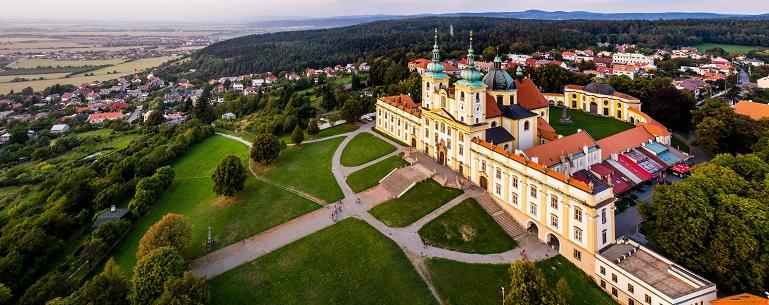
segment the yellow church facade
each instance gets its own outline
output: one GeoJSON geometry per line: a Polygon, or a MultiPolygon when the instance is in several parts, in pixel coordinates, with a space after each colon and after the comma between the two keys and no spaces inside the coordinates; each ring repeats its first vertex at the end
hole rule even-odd
{"type": "Polygon", "coordinates": [[[602,248],[614,242],[614,196],[610,187],[598,189],[545,167],[527,158],[523,151],[542,143],[538,126],[547,125],[548,115],[548,102],[530,79],[523,78],[520,71],[515,80],[500,67],[500,58],[495,59],[494,67],[484,78],[475,67],[472,46],[468,52],[468,66],[461,74],[462,78],[453,84],[449,84],[449,77],[443,73],[436,42],[433,58],[422,78],[421,103],[417,103],[408,95],[378,98],[376,106],[376,129],[413,147],[462,175],[488,192],[521,226],[536,234],[539,240],[549,244],[590,275],[595,271],[595,255],[602,248]]]}

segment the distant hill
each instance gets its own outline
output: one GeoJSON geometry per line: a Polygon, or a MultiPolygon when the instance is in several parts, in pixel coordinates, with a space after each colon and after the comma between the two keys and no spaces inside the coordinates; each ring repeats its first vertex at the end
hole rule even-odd
{"type": "Polygon", "coordinates": [[[758,15],[736,14],[726,14],[699,12],[671,12],[649,13],[600,13],[584,11],[554,11],[528,10],[517,12],[492,12],[470,13],[427,14],[411,15],[375,15],[343,16],[324,18],[296,18],[254,22],[250,25],[257,27],[282,27],[323,28],[347,26],[383,20],[394,20],[425,17],[479,17],[502,18],[547,20],[664,20],[687,19],[717,19],[728,18],[751,19],[769,19],[769,14],[758,15]]]}
{"type": "Polygon", "coordinates": [[[649,48],[685,46],[691,46],[703,43],[715,43],[769,47],[769,22],[744,19],[699,19],[677,20],[534,20],[476,17],[424,17],[408,19],[377,21],[357,25],[326,29],[285,32],[245,36],[217,43],[196,52],[190,61],[164,69],[165,73],[182,73],[195,68],[195,74],[184,76],[205,79],[219,76],[266,72],[297,71],[310,67],[317,68],[360,61],[372,62],[382,58],[404,61],[418,57],[428,56],[432,45],[432,28],[440,29],[441,48],[444,54],[456,58],[463,56],[467,47],[467,37],[470,30],[476,31],[475,48],[480,55],[485,48],[499,47],[501,51],[530,52],[566,48],[584,48],[596,46],[598,42],[630,43],[649,48]],[[454,26],[455,36],[449,37],[448,32],[449,24],[454,26]]]}

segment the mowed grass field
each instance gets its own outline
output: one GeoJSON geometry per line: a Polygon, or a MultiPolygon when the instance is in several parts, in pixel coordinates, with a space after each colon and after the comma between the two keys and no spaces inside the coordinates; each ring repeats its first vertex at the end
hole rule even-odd
{"type": "Polygon", "coordinates": [[[353,191],[357,193],[364,191],[379,184],[379,181],[392,171],[398,168],[409,165],[403,158],[402,155],[393,156],[377,163],[357,171],[346,177],[346,182],[353,191]]]}
{"type": "Polygon", "coordinates": [[[209,280],[211,295],[211,304],[220,305],[257,304],[282,304],[348,305],[369,304],[416,305],[438,304],[404,253],[395,243],[361,220],[350,218],[209,280]]]}
{"type": "Polygon", "coordinates": [[[758,46],[733,45],[729,44],[705,43],[703,44],[699,44],[694,47],[701,51],[704,51],[715,48],[722,48],[727,52],[731,54],[744,54],[749,52],[753,50],[760,50],[765,48],[758,46]]]}
{"type": "Polygon", "coordinates": [[[390,144],[370,133],[360,133],[353,138],[344,148],[340,161],[341,165],[350,167],[353,166],[360,166],[395,151],[397,148],[390,144]]]}
{"type": "Polygon", "coordinates": [[[469,198],[442,214],[419,230],[419,235],[426,244],[438,247],[466,253],[501,253],[517,247],[517,242],[510,237],[474,199],[469,198]]]}
{"type": "Polygon", "coordinates": [[[308,193],[329,203],[335,202],[343,198],[343,193],[336,181],[331,169],[333,154],[344,138],[340,137],[319,142],[303,144],[299,146],[290,146],[283,150],[275,163],[267,166],[259,165],[254,166],[256,173],[268,180],[308,193]]]}
{"type": "Polygon", "coordinates": [[[177,59],[177,57],[169,56],[157,57],[140,59],[132,61],[120,63],[109,67],[88,72],[89,76],[86,76],[85,73],[72,76],[68,78],[61,77],[59,78],[49,78],[42,74],[38,76],[46,77],[46,80],[37,80],[21,82],[0,82],[0,93],[7,93],[12,90],[17,92],[27,87],[31,87],[35,90],[38,91],[57,84],[66,84],[79,85],[85,83],[90,83],[96,81],[103,81],[113,79],[132,74],[156,67],[165,62],[177,59]]]}
{"type": "Polygon", "coordinates": [[[418,183],[408,191],[400,197],[383,203],[370,210],[370,214],[387,225],[393,227],[404,227],[418,220],[458,196],[462,194],[461,190],[443,187],[437,182],[431,179],[428,179],[418,183]]]}
{"type": "Polygon", "coordinates": [[[570,135],[575,133],[580,129],[584,130],[591,135],[594,140],[598,140],[635,127],[632,124],[609,117],[605,117],[589,114],[577,109],[568,109],[568,114],[571,116],[572,124],[565,124],[558,122],[561,116],[564,108],[551,106],[549,109],[549,123],[558,133],[564,136],[570,135]]]}
{"type": "MultiPolygon", "coordinates": [[[[501,287],[505,287],[508,291],[511,280],[508,273],[509,265],[468,264],[444,259],[431,259],[427,263],[431,278],[445,304],[460,305],[495,305],[501,303],[501,287]]],[[[543,272],[549,286],[555,288],[557,282],[561,277],[566,280],[572,292],[572,297],[566,304],[573,305],[619,305],[581,270],[560,255],[546,260],[535,262],[536,266],[543,272]]]]}
{"type": "Polygon", "coordinates": [[[248,153],[248,148],[240,142],[219,136],[214,136],[191,148],[189,152],[172,166],[176,176],[174,183],[159,199],[152,210],[140,220],[113,254],[121,269],[130,274],[136,262],[136,253],[139,241],[149,227],[169,212],[184,215],[190,220],[193,228],[193,240],[191,248],[184,253],[187,258],[194,258],[204,255],[208,227],[210,226],[216,249],[229,245],[321,207],[293,194],[258,181],[249,174],[244,190],[236,197],[227,199],[215,196],[211,179],[211,174],[222,158],[229,154],[239,156],[245,163],[248,153]]]}

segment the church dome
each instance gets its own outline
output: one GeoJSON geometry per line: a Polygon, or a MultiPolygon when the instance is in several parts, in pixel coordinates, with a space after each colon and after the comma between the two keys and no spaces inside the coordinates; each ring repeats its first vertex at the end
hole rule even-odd
{"type": "Polygon", "coordinates": [[[481,80],[482,76],[481,72],[476,69],[473,67],[471,68],[466,68],[461,71],[460,75],[463,80],[466,80],[472,82],[481,80]]]}
{"type": "Polygon", "coordinates": [[[499,57],[495,57],[493,68],[483,77],[483,81],[487,86],[490,90],[499,91],[507,91],[515,89],[513,79],[505,70],[501,69],[501,60],[499,57]]]}
{"type": "Polygon", "coordinates": [[[603,83],[591,83],[584,87],[584,91],[585,91],[597,94],[608,95],[613,95],[613,94],[616,90],[611,86],[607,84],[603,83]]]}
{"type": "Polygon", "coordinates": [[[444,68],[443,64],[439,62],[431,61],[427,66],[427,71],[433,73],[440,73],[444,72],[444,68]]]}

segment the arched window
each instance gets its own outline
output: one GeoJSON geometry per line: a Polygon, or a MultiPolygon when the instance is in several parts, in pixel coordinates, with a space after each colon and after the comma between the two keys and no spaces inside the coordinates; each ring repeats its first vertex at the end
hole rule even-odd
{"type": "Polygon", "coordinates": [[[465,94],[466,93],[462,92],[460,94],[460,99],[464,101],[465,99],[465,94]]]}
{"type": "Polygon", "coordinates": [[[497,125],[498,124],[494,121],[491,122],[491,127],[496,127],[497,125]]]}
{"type": "Polygon", "coordinates": [[[480,96],[479,93],[476,93],[475,96],[475,101],[479,101],[480,100],[480,96]]]}
{"type": "Polygon", "coordinates": [[[530,128],[530,123],[529,121],[525,121],[524,126],[524,131],[528,131],[530,128]]]}
{"type": "Polygon", "coordinates": [[[496,98],[497,105],[498,104],[500,105],[503,104],[503,97],[502,95],[497,95],[496,98]]]}

